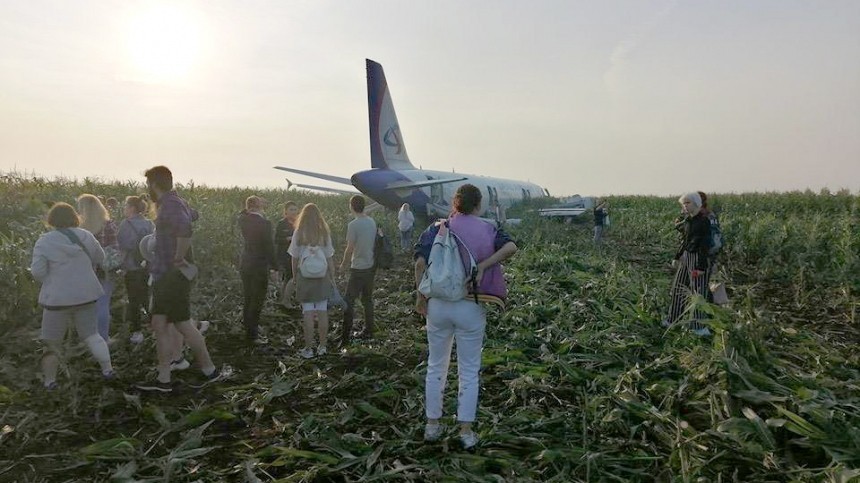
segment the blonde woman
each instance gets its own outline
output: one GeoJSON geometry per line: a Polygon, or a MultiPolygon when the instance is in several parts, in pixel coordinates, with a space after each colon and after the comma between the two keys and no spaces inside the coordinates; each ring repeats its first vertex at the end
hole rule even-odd
{"type": "Polygon", "coordinates": [[[415,217],[408,203],[403,203],[398,213],[398,228],[400,235],[401,248],[404,253],[410,251],[412,247],[413,227],[414,229],[415,217]]]}
{"type": "Polygon", "coordinates": [[[110,323],[111,322],[110,303],[114,287],[113,281],[110,277],[110,272],[119,268],[121,263],[117,234],[118,232],[116,224],[111,220],[109,213],[99,198],[91,194],[84,194],[77,198],[78,211],[81,217],[81,227],[93,234],[105,252],[105,259],[97,271],[104,293],[97,301],[98,331],[105,341],[109,342],[110,323]]]}
{"type": "Polygon", "coordinates": [[[327,339],[329,326],[327,300],[331,292],[334,275],[334,265],[332,259],[334,252],[329,227],[315,204],[309,203],[303,207],[298,217],[296,229],[288,250],[291,257],[292,270],[296,280],[296,298],[302,304],[303,316],[303,328],[305,347],[299,353],[301,357],[308,359],[314,356],[313,344],[314,340],[314,320],[318,321],[319,343],[316,354],[324,356],[327,352],[327,339]]]}
{"type": "Polygon", "coordinates": [[[709,282],[709,263],[710,223],[706,210],[703,210],[703,200],[698,192],[691,192],[679,198],[683,216],[676,226],[681,234],[681,242],[673,261],[676,271],[670,293],[671,303],[667,317],[663,322],[663,326],[668,327],[677,322],[689,322],[690,329],[698,336],[711,336],[710,330],[700,322],[706,315],[698,310],[688,313],[691,296],[697,294],[707,298],[709,282]]]}
{"type": "Polygon", "coordinates": [[[111,380],[114,376],[109,349],[105,341],[97,332],[96,301],[103,293],[102,287],[94,272],[94,266],[102,262],[105,254],[96,239],[87,231],[79,228],[79,218],[73,207],[66,203],[57,203],[48,211],[47,224],[52,230],[40,237],[34,247],[31,266],[31,274],[41,284],[39,303],[43,308],[40,340],[45,348],[41,362],[45,390],[54,390],[59,387],[56,381],[63,341],[69,324],[73,323],[79,338],[85,343],[100,366],[104,377],[111,380]]]}

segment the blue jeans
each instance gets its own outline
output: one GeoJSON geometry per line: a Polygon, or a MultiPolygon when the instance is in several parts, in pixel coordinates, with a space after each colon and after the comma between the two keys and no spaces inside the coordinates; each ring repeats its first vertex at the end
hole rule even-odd
{"type": "Polygon", "coordinates": [[[111,318],[110,309],[112,293],[114,288],[114,282],[108,277],[100,281],[101,282],[104,293],[97,301],[96,305],[98,324],[98,332],[106,342],[109,341],[109,333],[111,318]]]}

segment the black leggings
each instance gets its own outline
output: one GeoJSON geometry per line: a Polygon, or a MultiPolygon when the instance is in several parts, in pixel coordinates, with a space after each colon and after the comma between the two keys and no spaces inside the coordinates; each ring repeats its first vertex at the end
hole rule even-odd
{"type": "Polygon", "coordinates": [[[125,310],[125,319],[131,332],[137,332],[141,331],[141,311],[148,306],[149,291],[148,280],[149,275],[145,269],[127,271],[124,276],[128,301],[125,310]]]}

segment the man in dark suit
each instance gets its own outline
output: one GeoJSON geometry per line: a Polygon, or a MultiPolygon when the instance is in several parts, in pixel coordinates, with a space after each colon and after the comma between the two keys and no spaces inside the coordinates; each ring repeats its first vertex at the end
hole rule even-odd
{"type": "Polygon", "coordinates": [[[257,344],[267,344],[267,338],[259,332],[259,319],[266,297],[270,273],[277,275],[273,243],[272,224],[266,219],[262,213],[266,205],[266,201],[257,196],[251,196],[246,199],[245,208],[240,214],[238,220],[244,241],[244,247],[242,255],[240,269],[244,295],[243,320],[247,333],[248,338],[257,344]]]}

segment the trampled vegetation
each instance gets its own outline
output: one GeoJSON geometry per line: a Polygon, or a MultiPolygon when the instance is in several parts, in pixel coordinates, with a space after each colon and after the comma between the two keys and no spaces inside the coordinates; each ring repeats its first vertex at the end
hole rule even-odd
{"type": "MultiPolygon", "coordinates": [[[[492,315],[488,326],[478,430],[483,442],[477,453],[462,453],[453,437],[433,446],[422,443],[425,340],[420,319],[412,314],[412,271],[408,256],[377,277],[379,340],[309,361],[298,358],[299,312],[268,306],[263,317],[271,345],[260,349],[245,344],[240,323],[241,288],[235,267],[239,246],[234,217],[249,190],[182,186],[181,193],[202,213],[193,242],[203,271],[194,292],[196,317],[214,321],[208,339],[216,363],[230,365],[235,373],[222,383],[166,396],[138,392],[132,384],[150,379],[155,358],[151,337],[141,346],[128,345],[118,297],[114,311],[114,359],[122,382],[105,386],[84,350],[71,341],[61,390],[45,394],[38,380],[38,288],[27,272],[33,242],[44,229],[40,219],[48,200],[70,201],[83,191],[120,197],[140,190],[142,186],[6,177],[0,185],[0,467],[0,481],[653,481],[847,481],[860,475],[860,362],[857,314],[860,285],[860,199],[847,193],[806,193],[715,196],[728,244],[722,271],[732,302],[728,308],[708,306],[714,338],[702,341],[679,327],[666,330],[658,325],[667,304],[675,237],[670,224],[678,210],[674,198],[611,197],[612,225],[600,250],[590,243],[590,225],[566,225],[525,217],[523,224],[511,230],[522,249],[507,267],[511,290],[509,311],[492,315]]],[[[261,194],[270,200],[317,201],[341,241],[347,220],[346,199],[270,190],[261,194]]],[[[452,414],[456,388],[453,366],[447,400],[452,414]]],[[[199,377],[190,369],[177,378],[192,383],[199,377]]]]}

